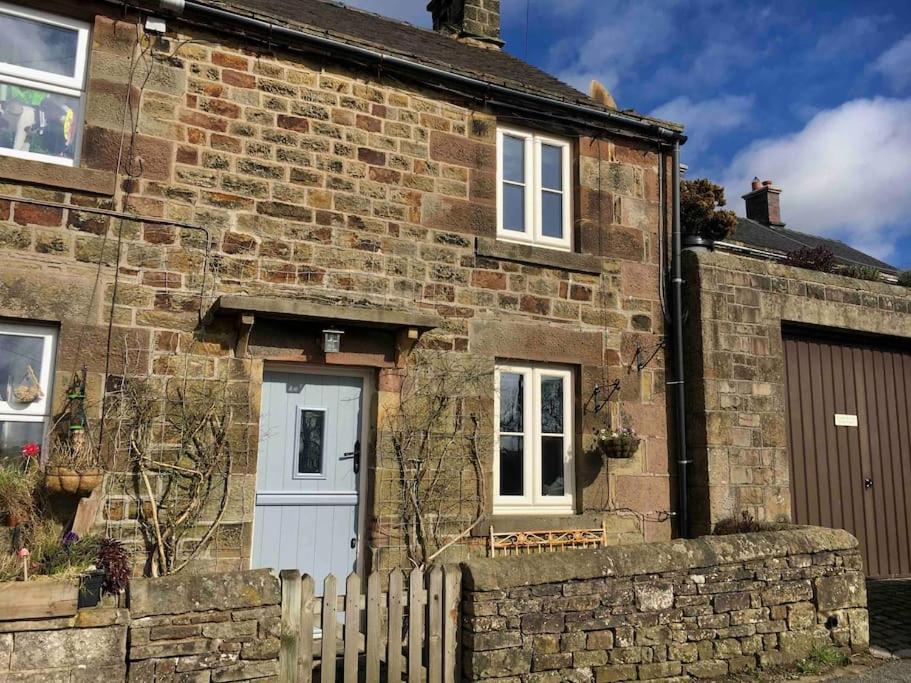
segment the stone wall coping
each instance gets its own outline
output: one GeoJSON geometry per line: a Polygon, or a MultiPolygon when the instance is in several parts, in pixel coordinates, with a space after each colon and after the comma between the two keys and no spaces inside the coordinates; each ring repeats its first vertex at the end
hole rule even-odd
{"type": "Polygon", "coordinates": [[[895,284],[863,280],[834,273],[825,273],[775,262],[717,251],[708,251],[695,254],[700,266],[705,266],[739,270],[748,272],[792,279],[811,283],[827,285],[858,290],[869,293],[897,296],[911,297],[911,289],[895,284]]]}
{"type": "Polygon", "coordinates": [[[602,270],[601,258],[593,255],[552,249],[488,238],[479,237],[476,241],[476,251],[477,255],[491,258],[514,261],[522,263],[591,274],[600,274],[602,270]]]}
{"type": "Polygon", "coordinates": [[[267,569],[221,573],[201,574],[194,575],[182,573],[163,577],[133,579],[130,586],[130,611],[133,618],[200,611],[244,609],[272,605],[279,605],[281,601],[281,591],[279,579],[267,569]]]}
{"type": "Polygon", "coordinates": [[[846,531],[819,527],[795,527],[786,530],[683,539],[674,541],[571,551],[560,553],[476,559],[463,564],[463,582],[470,591],[489,591],[523,586],[611,577],[627,577],[676,571],[697,571],[702,568],[794,555],[855,549],[859,542],[846,531]]]}

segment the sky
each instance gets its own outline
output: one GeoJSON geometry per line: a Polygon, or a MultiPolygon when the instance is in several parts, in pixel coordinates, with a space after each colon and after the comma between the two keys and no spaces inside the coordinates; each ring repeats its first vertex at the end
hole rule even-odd
{"type": "MultiPolygon", "coordinates": [[[[911,268],[911,2],[876,0],[747,1],[739,0],[501,0],[505,49],[586,92],[592,78],[608,86],[620,107],[684,123],[690,139],[681,151],[690,178],[707,177],[725,186],[729,208],[743,215],[743,195],[755,175],[781,188],[782,218],[789,227],[842,240],[902,268],[911,268]]],[[[346,0],[348,4],[429,28],[426,0],[346,0]]]]}

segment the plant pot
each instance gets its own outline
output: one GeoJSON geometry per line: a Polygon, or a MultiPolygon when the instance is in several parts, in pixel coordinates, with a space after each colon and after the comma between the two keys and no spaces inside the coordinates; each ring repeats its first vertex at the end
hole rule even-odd
{"type": "Polygon", "coordinates": [[[101,469],[93,469],[80,472],[63,466],[48,466],[45,471],[45,487],[52,492],[74,494],[87,497],[103,480],[104,474],[101,469]]]}
{"type": "Polygon", "coordinates": [[[637,451],[641,441],[639,438],[631,440],[611,439],[601,441],[599,445],[602,455],[607,458],[614,459],[630,459],[637,451]]]}
{"type": "Polygon", "coordinates": [[[101,599],[102,591],[106,575],[103,570],[95,570],[81,576],[78,594],[78,608],[94,607],[98,605],[101,599]]]}
{"type": "Polygon", "coordinates": [[[684,235],[682,245],[684,251],[701,252],[706,252],[714,249],[715,240],[695,235],[684,235]]]}
{"type": "Polygon", "coordinates": [[[8,514],[5,519],[5,526],[9,528],[14,528],[27,521],[27,517],[21,515],[15,514],[8,514]]]}

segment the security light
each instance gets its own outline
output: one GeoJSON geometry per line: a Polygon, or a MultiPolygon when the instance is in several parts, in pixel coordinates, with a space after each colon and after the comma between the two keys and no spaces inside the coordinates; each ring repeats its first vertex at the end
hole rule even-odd
{"type": "Polygon", "coordinates": [[[340,351],[341,338],[344,332],[340,330],[331,328],[323,330],[322,346],[325,353],[336,353],[340,351]]]}

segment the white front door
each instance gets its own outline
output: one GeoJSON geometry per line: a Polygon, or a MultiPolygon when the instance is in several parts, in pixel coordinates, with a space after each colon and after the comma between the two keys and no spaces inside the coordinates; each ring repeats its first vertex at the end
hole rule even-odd
{"type": "Polygon", "coordinates": [[[363,376],[266,370],[263,381],[252,562],[253,568],[297,569],[314,577],[318,593],[322,594],[322,580],[330,573],[336,576],[341,587],[347,574],[356,569],[359,510],[359,489],[365,380],[363,376]]]}

